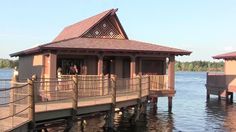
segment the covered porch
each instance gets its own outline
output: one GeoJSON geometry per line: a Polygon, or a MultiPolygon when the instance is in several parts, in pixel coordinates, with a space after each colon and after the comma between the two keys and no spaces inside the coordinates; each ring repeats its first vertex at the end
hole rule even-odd
{"type": "MultiPolygon", "coordinates": [[[[57,71],[58,67],[62,69],[62,75],[73,75],[69,71],[69,66],[76,65],[79,70],[78,75],[88,76],[91,75],[103,76],[109,78],[113,77],[120,78],[134,78],[140,75],[151,75],[151,80],[157,80],[163,85],[164,89],[174,89],[175,65],[175,56],[168,54],[145,54],[141,53],[137,54],[131,53],[118,53],[112,52],[114,53],[105,52],[83,53],[80,51],[59,51],[56,53],[48,53],[44,55],[44,73],[43,78],[58,78],[57,71]]],[[[157,87],[157,84],[152,84],[151,87],[157,87]]]]}
{"type": "MultiPolygon", "coordinates": [[[[79,90],[79,95],[87,97],[92,95],[103,96],[109,93],[110,79],[114,79],[118,91],[127,92],[127,91],[132,92],[136,91],[139,84],[138,79],[139,77],[147,76],[147,85],[150,89],[149,94],[148,94],[154,104],[157,104],[158,97],[168,97],[169,111],[171,111],[172,105],[172,98],[175,94],[175,56],[170,54],[155,54],[133,53],[99,52],[90,53],[86,52],[84,53],[80,51],[59,51],[55,53],[49,53],[43,57],[47,57],[45,65],[45,73],[51,73],[49,74],[44,74],[44,77],[54,78],[58,78],[56,68],[57,70],[60,66],[63,70],[63,76],[71,76],[65,68],[72,64],[70,63],[77,64],[80,70],[79,75],[79,80],[81,83],[79,90]],[[47,63],[49,62],[55,62],[53,63],[47,63]]],[[[46,91],[55,91],[56,86],[51,86],[53,87],[48,87],[49,89],[40,90],[39,93],[46,93],[46,91]]],[[[48,94],[47,97],[53,99],[55,94],[48,94]]],[[[46,94],[40,94],[44,96],[46,94]]],[[[59,95],[57,92],[57,96],[59,95]]]]}

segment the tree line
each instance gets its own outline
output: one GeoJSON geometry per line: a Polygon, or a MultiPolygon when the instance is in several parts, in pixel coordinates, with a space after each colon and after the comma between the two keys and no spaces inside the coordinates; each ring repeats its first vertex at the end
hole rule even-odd
{"type": "MultiPolygon", "coordinates": [[[[176,71],[223,71],[224,66],[224,62],[223,61],[219,62],[202,61],[183,62],[177,61],[176,62],[175,67],[176,71]]],[[[18,68],[18,62],[19,64],[18,60],[2,59],[0,59],[0,68],[14,68],[16,65],[18,68]]]]}
{"type": "Polygon", "coordinates": [[[197,61],[187,62],[183,62],[177,61],[175,65],[176,72],[177,71],[223,71],[224,69],[224,63],[223,61],[219,62],[202,61],[197,61]]]}
{"type": "Polygon", "coordinates": [[[2,59],[0,57],[0,68],[15,68],[13,67],[18,66],[18,60],[2,59]]]}

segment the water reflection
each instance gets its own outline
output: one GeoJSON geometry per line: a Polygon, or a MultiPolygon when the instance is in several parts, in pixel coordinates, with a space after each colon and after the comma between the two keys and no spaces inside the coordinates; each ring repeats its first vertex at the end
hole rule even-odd
{"type": "Polygon", "coordinates": [[[168,113],[169,112],[162,113],[150,111],[149,112],[147,116],[148,120],[148,124],[147,125],[148,131],[152,131],[163,132],[163,131],[168,132],[172,132],[172,131],[174,128],[174,124],[173,115],[168,113]]]}
{"type": "Polygon", "coordinates": [[[231,104],[227,104],[225,100],[218,101],[217,97],[212,99],[206,103],[206,126],[209,126],[205,129],[208,130],[226,131],[236,131],[236,105],[235,103],[231,104]]]}
{"type": "MultiPolygon", "coordinates": [[[[115,114],[115,118],[114,122],[115,124],[114,131],[123,132],[172,132],[174,129],[174,123],[173,114],[169,114],[168,112],[158,112],[158,109],[154,109],[151,104],[147,105],[147,112],[145,116],[143,116],[140,120],[135,123],[134,124],[133,117],[134,111],[135,110],[131,109],[118,113],[115,114]]],[[[97,116],[86,120],[86,124],[83,128],[80,121],[79,123],[78,121],[77,126],[74,127],[72,131],[84,132],[84,131],[88,132],[92,132],[109,131],[105,129],[104,128],[105,123],[104,116],[97,116]]]]}

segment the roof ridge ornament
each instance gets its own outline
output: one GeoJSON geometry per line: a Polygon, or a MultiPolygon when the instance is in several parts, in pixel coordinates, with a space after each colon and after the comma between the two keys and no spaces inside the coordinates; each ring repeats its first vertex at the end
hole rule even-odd
{"type": "Polygon", "coordinates": [[[118,10],[118,8],[114,9],[113,10],[111,13],[111,15],[114,15],[118,10]]]}

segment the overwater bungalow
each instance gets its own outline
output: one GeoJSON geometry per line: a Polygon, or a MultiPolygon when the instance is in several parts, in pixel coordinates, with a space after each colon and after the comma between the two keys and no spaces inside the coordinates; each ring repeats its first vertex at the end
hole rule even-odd
{"type": "MultiPolygon", "coordinates": [[[[190,51],[133,40],[129,39],[116,14],[117,9],[111,9],[64,28],[60,34],[51,42],[39,46],[15,53],[9,55],[12,57],[19,57],[19,73],[18,80],[24,80],[27,78],[33,78],[27,83],[34,92],[30,91],[32,95],[30,101],[33,110],[30,111],[31,122],[42,122],[56,118],[66,118],[71,115],[71,107],[75,111],[72,117],[95,112],[114,111],[114,108],[124,108],[137,105],[146,101],[151,98],[157,103],[157,97],[168,97],[169,111],[171,111],[172,105],[172,98],[175,94],[175,56],[190,55],[190,51]],[[62,79],[73,77],[72,79],[62,81],[62,79]],[[73,100],[69,100],[72,96],[73,100]]],[[[110,114],[109,119],[114,117],[114,114],[110,114]]],[[[112,124],[112,118],[109,122],[112,124]]]]}
{"type": "Polygon", "coordinates": [[[221,99],[221,97],[226,97],[226,101],[228,101],[228,97],[230,96],[230,100],[232,103],[233,99],[233,93],[236,92],[236,52],[231,52],[229,53],[222,54],[218,55],[212,57],[215,59],[223,59],[224,61],[224,72],[222,73],[207,73],[207,81],[206,85],[207,91],[207,99],[209,99],[211,93],[213,95],[218,95],[218,98],[221,99]]]}
{"type": "Polygon", "coordinates": [[[174,75],[175,56],[181,55],[189,55],[191,52],[184,50],[138,41],[129,39],[116,14],[117,9],[111,9],[66,27],[62,31],[53,41],[39,46],[15,53],[9,55],[12,57],[19,57],[19,79],[31,78],[30,77],[35,74],[39,78],[57,78],[57,69],[61,69],[62,74],[66,75],[73,74],[70,67],[75,65],[78,69],[77,74],[86,76],[87,75],[109,75],[107,76],[115,75],[119,78],[132,78],[138,75],[164,75],[168,74],[169,87],[174,88],[174,75]],[[166,70],[168,66],[168,73],[166,70]]]}

